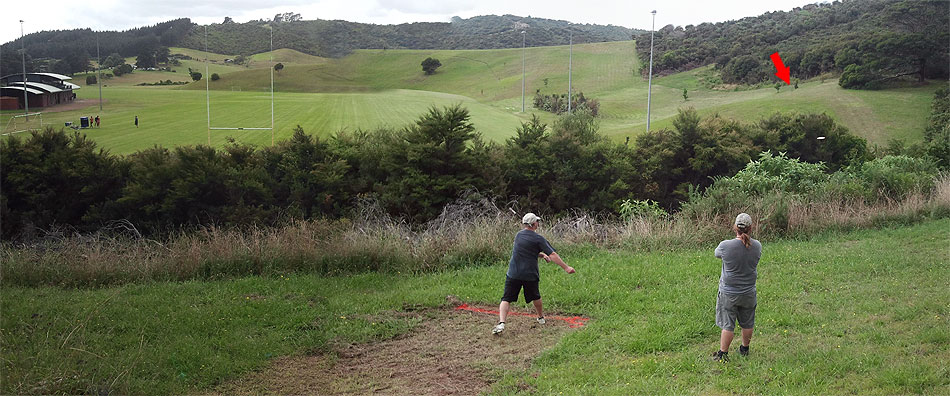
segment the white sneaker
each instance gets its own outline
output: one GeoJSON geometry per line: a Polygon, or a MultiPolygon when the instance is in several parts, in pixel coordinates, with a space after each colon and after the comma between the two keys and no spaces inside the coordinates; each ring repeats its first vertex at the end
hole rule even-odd
{"type": "Polygon", "coordinates": [[[498,334],[503,332],[505,328],[505,324],[504,322],[500,322],[493,328],[492,333],[493,334],[498,334]]]}
{"type": "Polygon", "coordinates": [[[546,323],[545,318],[543,317],[538,317],[537,320],[538,324],[543,325],[546,323]]]}

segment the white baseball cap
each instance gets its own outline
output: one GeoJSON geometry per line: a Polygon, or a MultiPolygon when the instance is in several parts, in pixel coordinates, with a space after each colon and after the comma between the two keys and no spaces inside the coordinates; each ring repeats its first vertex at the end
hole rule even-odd
{"type": "Polygon", "coordinates": [[[735,224],[736,226],[742,228],[747,228],[752,224],[752,220],[750,215],[746,213],[741,213],[736,217],[735,224]]]}
{"type": "Polygon", "coordinates": [[[533,213],[529,212],[523,216],[522,223],[525,224],[531,224],[541,220],[541,218],[533,213]]]}

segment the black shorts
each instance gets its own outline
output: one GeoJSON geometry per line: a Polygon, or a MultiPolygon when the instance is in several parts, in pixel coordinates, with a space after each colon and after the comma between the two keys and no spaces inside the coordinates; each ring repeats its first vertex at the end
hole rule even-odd
{"type": "Polygon", "coordinates": [[[502,301],[513,302],[518,302],[518,294],[523,286],[525,301],[530,302],[542,299],[539,290],[539,281],[527,281],[511,278],[506,276],[505,286],[502,301]]]}

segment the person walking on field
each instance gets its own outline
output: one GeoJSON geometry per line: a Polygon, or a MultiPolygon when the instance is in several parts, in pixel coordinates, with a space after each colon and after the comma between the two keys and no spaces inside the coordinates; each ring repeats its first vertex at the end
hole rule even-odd
{"type": "Polygon", "coordinates": [[[748,355],[752,335],[757,304],[756,282],[757,276],[757,267],[762,251],[761,243],[749,236],[752,224],[751,216],[741,212],[736,218],[733,228],[737,238],[722,241],[715,250],[715,257],[723,259],[716,308],[716,325],[721,328],[720,348],[713,356],[713,360],[721,362],[728,361],[728,350],[734,338],[735,322],[741,327],[741,345],[738,352],[744,356],[748,355]]]}
{"type": "Polygon", "coordinates": [[[139,124],[139,120],[137,115],[136,114],[134,121],[134,123],[136,127],[137,128],[139,124]]]}
{"type": "Polygon", "coordinates": [[[512,256],[509,263],[502,300],[499,307],[499,322],[492,330],[493,335],[504,332],[509,309],[512,302],[517,302],[519,292],[523,289],[523,294],[527,303],[532,301],[538,316],[536,321],[540,324],[545,324],[543,313],[541,296],[539,290],[539,272],[538,259],[541,258],[548,262],[554,262],[562,268],[569,274],[575,273],[574,268],[567,265],[559,256],[547,240],[536,232],[542,219],[533,213],[528,213],[522,218],[523,229],[516,234],[513,245],[512,256]]]}

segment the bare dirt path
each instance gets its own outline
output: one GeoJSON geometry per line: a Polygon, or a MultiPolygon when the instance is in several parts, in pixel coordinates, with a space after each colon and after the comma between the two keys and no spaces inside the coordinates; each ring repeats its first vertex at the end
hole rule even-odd
{"type": "Polygon", "coordinates": [[[422,322],[409,333],[393,339],[367,344],[348,345],[327,355],[285,357],[276,359],[268,369],[218,387],[213,394],[240,394],[377,395],[475,395],[485,390],[505,371],[523,372],[529,368],[532,360],[544,350],[554,346],[565,333],[581,327],[587,319],[550,314],[546,324],[540,326],[528,309],[520,308],[508,320],[507,330],[499,335],[492,335],[491,330],[498,318],[491,312],[498,307],[465,307],[457,309],[452,305],[444,308],[398,314],[403,315],[418,315],[422,322]]]}

